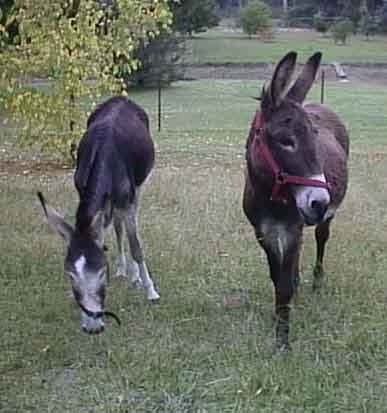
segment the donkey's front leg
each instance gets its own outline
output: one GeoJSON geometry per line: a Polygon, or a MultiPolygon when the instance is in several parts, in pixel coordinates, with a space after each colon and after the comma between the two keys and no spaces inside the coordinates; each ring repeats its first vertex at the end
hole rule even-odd
{"type": "Polygon", "coordinates": [[[138,265],[134,260],[129,249],[126,257],[125,251],[123,234],[124,236],[124,224],[126,217],[126,212],[117,209],[114,213],[114,227],[116,235],[117,241],[118,252],[117,263],[116,276],[131,276],[131,282],[134,287],[142,287],[142,283],[141,279],[139,275],[139,269],[138,265]]]}
{"type": "Polygon", "coordinates": [[[116,270],[115,277],[123,276],[127,276],[127,265],[125,253],[123,243],[123,226],[124,222],[121,217],[117,211],[115,210],[113,220],[117,243],[118,254],[116,262],[116,270]]]}
{"type": "Polygon", "coordinates": [[[295,280],[298,275],[298,265],[302,236],[301,226],[296,226],[288,227],[284,225],[275,224],[267,228],[263,235],[259,240],[267,255],[270,271],[271,278],[273,282],[275,290],[275,314],[276,318],[275,333],[275,345],[278,350],[290,349],[289,340],[289,326],[290,302],[296,290],[295,280]]]}
{"type": "Polygon", "coordinates": [[[148,300],[153,301],[157,301],[160,297],[156,290],[152,279],[147,268],[144,257],[143,249],[137,233],[137,202],[130,206],[128,215],[126,221],[126,226],[128,237],[129,244],[132,255],[139,268],[139,273],[142,283],[142,284],[146,291],[148,300]]]}
{"type": "Polygon", "coordinates": [[[315,232],[315,236],[317,248],[316,261],[313,274],[314,275],[313,286],[313,290],[318,291],[322,286],[324,281],[325,275],[323,265],[323,261],[325,249],[326,242],[328,241],[330,233],[330,224],[332,217],[316,226],[315,232]]]}

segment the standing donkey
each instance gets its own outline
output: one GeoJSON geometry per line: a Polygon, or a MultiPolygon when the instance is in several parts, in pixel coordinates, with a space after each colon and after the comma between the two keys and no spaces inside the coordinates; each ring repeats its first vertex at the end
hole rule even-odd
{"type": "Polygon", "coordinates": [[[103,316],[111,316],[120,322],[115,314],[104,310],[105,292],[107,280],[108,266],[104,251],[104,233],[112,220],[117,238],[119,257],[118,272],[124,274],[132,272],[132,283],[143,286],[146,291],[148,300],[153,301],[160,299],[145,263],[143,250],[137,234],[137,212],[140,188],[149,174],[154,164],[154,146],[150,135],[148,117],[144,110],[136,104],[123,97],[114,97],[101,104],[90,116],[87,123],[87,130],[79,144],[74,182],[79,195],[79,203],[76,215],[75,229],[70,225],[51,207],[47,205],[41,193],[38,194],[49,225],[61,234],[67,245],[67,253],[64,264],[65,271],[70,277],[74,296],[81,310],[81,327],[86,333],[95,334],[102,332],[104,328],[103,316]],[[127,258],[123,246],[123,231],[125,227],[130,249],[127,258]]]}
{"type": "Polygon", "coordinates": [[[317,257],[314,269],[314,289],[320,288],[324,276],[323,263],[324,249],[329,236],[329,227],[337,209],[345,196],[347,185],[347,162],[349,151],[349,139],[347,131],[337,115],[325,106],[317,104],[303,105],[304,100],[313,83],[321,61],[321,53],[314,54],[307,62],[297,80],[290,87],[291,77],[294,71],[297,57],[296,52],[289,52],[276,66],[270,85],[261,95],[261,110],[256,112],[249,134],[246,146],[246,157],[247,167],[243,203],[244,212],[254,228],[257,239],[267,255],[271,278],[275,289],[276,347],[280,349],[289,349],[289,324],[290,302],[297,289],[299,281],[299,263],[303,229],[304,225],[316,225],[315,234],[317,245],[317,257]]]}

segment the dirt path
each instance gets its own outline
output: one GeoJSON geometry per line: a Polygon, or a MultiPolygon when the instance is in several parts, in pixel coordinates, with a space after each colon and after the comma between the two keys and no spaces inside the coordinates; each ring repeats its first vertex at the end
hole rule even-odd
{"type": "MultiPolygon", "coordinates": [[[[184,78],[193,80],[200,79],[229,79],[266,80],[270,79],[274,68],[273,64],[262,63],[240,64],[210,64],[190,65],[185,67],[185,74],[184,78]]],[[[373,84],[387,85],[387,64],[364,64],[360,65],[352,64],[341,64],[348,77],[349,81],[358,82],[369,82],[373,84]]],[[[326,80],[338,80],[335,71],[332,65],[323,65],[322,68],[325,72],[326,80]]]]}

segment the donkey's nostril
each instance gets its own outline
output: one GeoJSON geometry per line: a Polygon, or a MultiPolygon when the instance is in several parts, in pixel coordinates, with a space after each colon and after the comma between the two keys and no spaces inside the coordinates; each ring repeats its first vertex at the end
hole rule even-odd
{"type": "Polygon", "coordinates": [[[314,212],[318,217],[318,218],[322,219],[325,214],[327,210],[328,204],[322,201],[317,200],[313,200],[311,203],[311,207],[314,212]]]}

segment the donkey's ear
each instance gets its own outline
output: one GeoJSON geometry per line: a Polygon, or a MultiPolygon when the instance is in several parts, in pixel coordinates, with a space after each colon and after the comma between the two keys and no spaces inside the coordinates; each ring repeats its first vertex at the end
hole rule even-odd
{"type": "Polygon", "coordinates": [[[284,96],[286,95],[287,89],[290,83],[295,67],[297,56],[296,52],[292,51],[285,55],[277,65],[272,78],[270,86],[270,101],[275,107],[279,106],[284,96]]]}
{"type": "Polygon", "coordinates": [[[318,70],[320,65],[322,55],[320,51],[311,56],[308,60],[305,65],[301,73],[294,84],[289,91],[287,96],[292,99],[299,103],[302,103],[313,84],[318,70]]]}
{"type": "Polygon", "coordinates": [[[69,244],[74,231],[71,225],[67,224],[62,216],[53,208],[48,205],[47,204],[41,192],[38,192],[37,195],[39,199],[45,214],[48,223],[50,227],[60,234],[67,244],[69,244]]]}

